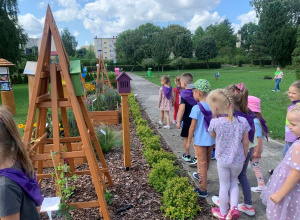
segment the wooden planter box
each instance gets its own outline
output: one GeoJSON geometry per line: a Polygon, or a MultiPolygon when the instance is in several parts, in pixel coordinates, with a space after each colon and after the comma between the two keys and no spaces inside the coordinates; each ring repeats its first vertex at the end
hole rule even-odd
{"type": "Polygon", "coordinates": [[[120,120],[119,116],[119,112],[118,110],[114,110],[112,111],[90,111],[89,114],[90,117],[93,124],[93,125],[108,124],[115,124],[113,125],[119,124],[119,120],[120,120]]]}

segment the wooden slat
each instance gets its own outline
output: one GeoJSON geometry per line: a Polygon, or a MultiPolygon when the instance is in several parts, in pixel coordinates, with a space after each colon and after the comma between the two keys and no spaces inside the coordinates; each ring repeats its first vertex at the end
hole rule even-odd
{"type": "MultiPolygon", "coordinates": [[[[50,72],[50,65],[45,65],[43,69],[43,71],[48,72],[50,72]]],[[[57,71],[61,71],[61,67],[60,64],[55,65],[57,66],[57,71]]]]}
{"type": "Polygon", "coordinates": [[[47,133],[45,133],[40,139],[36,141],[34,145],[29,149],[29,153],[31,151],[34,151],[39,145],[39,144],[45,140],[47,136],[47,133]]]}
{"type": "MultiPolygon", "coordinates": [[[[73,142],[79,142],[81,141],[81,137],[62,137],[64,138],[60,138],[60,142],[62,143],[73,142]]],[[[53,138],[46,138],[45,141],[45,143],[53,143],[53,138]]]]}
{"type": "Polygon", "coordinates": [[[48,93],[43,95],[42,95],[36,98],[36,103],[40,103],[48,99],[50,99],[51,96],[50,93],[48,93]]]}
{"type": "MultiPolygon", "coordinates": [[[[51,100],[47,100],[45,101],[37,104],[38,109],[39,108],[51,108],[51,100]]],[[[62,108],[63,107],[71,107],[71,102],[69,101],[63,100],[59,100],[58,103],[58,107],[62,108]]]]}
{"type": "Polygon", "coordinates": [[[42,79],[47,78],[51,77],[50,76],[50,73],[48,72],[41,72],[40,78],[42,79]]]}

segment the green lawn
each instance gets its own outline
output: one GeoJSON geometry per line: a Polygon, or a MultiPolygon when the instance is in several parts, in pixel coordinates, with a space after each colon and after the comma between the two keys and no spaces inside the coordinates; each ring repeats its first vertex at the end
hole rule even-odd
{"type": "MultiPolygon", "coordinates": [[[[223,88],[229,84],[243,82],[249,90],[249,94],[259,97],[261,101],[262,112],[266,120],[269,127],[271,137],[275,139],[284,139],[286,110],[290,103],[286,92],[288,89],[290,84],[295,81],[295,76],[294,71],[282,69],[284,73],[284,80],[280,85],[281,91],[274,93],[270,91],[274,88],[275,82],[272,80],[265,80],[263,79],[265,75],[273,76],[273,75],[277,68],[265,67],[262,68],[256,66],[252,67],[229,67],[218,69],[219,70],[213,69],[209,70],[203,69],[199,70],[169,71],[165,71],[163,75],[170,75],[172,84],[174,85],[174,77],[183,73],[184,72],[189,72],[193,74],[195,80],[202,78],[207,79],[211,84],[213,89],[219,88],[223,88]],[[214,75],[215,71],[220,71],[220,79],[215,82],[214,75]]],[[[152,77],[146,79],[160,86],[160,80],[161,72],[153,72],[152,77]]],[[[134,72],[136,75],[145,76],[147,72],[134,72]]]]}
{"type": "MultiPolygon", "coordinates": [[[[28,85],[26,84],[18,84],[16,85],[12,85],[13,90],[14,94],[15,101],[16,107],[16,111],[17,113],[15,117],[14,117],[17,123],[25,123],[27,116],[29,104],[28,97],[28,85]]],[[[2,105],[2,100],[0,100],[0,104],[2,105]]]]}

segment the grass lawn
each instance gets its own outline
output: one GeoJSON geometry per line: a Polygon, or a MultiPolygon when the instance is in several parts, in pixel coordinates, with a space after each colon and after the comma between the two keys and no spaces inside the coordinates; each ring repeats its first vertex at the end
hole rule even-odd
{"type": "MultiPolygon", "coordinates": [[[[21,123],[25,123],[27,116],[29,104],[28,97],[28,85],[26,84],[17,84],[12,86],[14,94],[15,101],[16,107],[16,116],[14,116],[15,119],[18,124],[21,123]]],[[[2,105],[2,100],[0,100],[0,104],[2,105]]]]}
{"type": "MultiPolygon", "coordinates": [[[[264,76],[268,75],[273,77],[277,68],[252,66],[254,67],[229,67],[218,69],[219,70],[213,69],[208,70],[206,69],[197,70],[169,71],[164,71],[164,75],[170,75],[172,84],[174,85],[174,78],[184,72],[189,72],[193,74],[195,80],[202,78],[207,79],[211,84],[213,89],[219,88],[223,88],[230,84],[235,83],[244,82],[245,86],[249,89],[249,94],[259,97],[261,101],[262,112],[266,120],[269,127],[271,138],[284,140],[286,110],[290,103],[286,93],[291,83],[295,82],[295,75],[294,71],[282,69],[284,75],[284,79],[280,86],[281,91],[275,93],[270,91],[274,88],[275,81],[271,80],[264,80],[264,76]],[[220,77],[218,81],[215,81],[214,74],[216,71],[220,71],[220,77]]],[[[160,86],[160,78],[162,74],[161,72],[153,72],[152,77],[146,79],[160,86]]],[[[146,71],[144,72],[133,72],[136,74],[142,76],[146,76],[146,71]]]]}

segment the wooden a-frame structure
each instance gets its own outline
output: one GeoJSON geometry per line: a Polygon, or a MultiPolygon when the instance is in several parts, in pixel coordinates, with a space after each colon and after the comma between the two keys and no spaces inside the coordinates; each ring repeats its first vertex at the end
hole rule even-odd
{"type": "Polygon", "coordinates": [[[108,85],[111,89],[112,87],[107,70],[106,69],[106,68],[103,58],[102,54],[100,53],[98,66],[97,67],[97,72],[96,85],[98,86],[100,82],[100,73],[101,75],[102,90],[104,93],[105,89],[105,85],[108,85]],[[104,77],[106,76],[106,80],[104,77]],[[104,75],[105,73],[105,76],[104,75]]]}
{"type": "Polygon", "coordinates": [[[105,159],[81,95],[76,97],[70,76],[69,61],[49,5],[48,5],[43,32],[42,39],[33,88],[29,108],[24,136],[23,140],[26,146],[31,159],[37,166],[37,179],[40,183],[43,178],[51,178],[51,173],[43,173],[43,161],[51,159],[49,153],[45,153],[45,148],[50,148],[54,153],[54,162],[56,166],[68,159],[72,176],[74,174],[79,175],[90,174],[94,185],[97,196],[97,200],[93,201],[73,203],[69,204],[75,208],[82,208],[99,207],[100,215],[105,219],[110,219],[106,202],[104,198],[105,181],[112,187],[113,183],[106,164],[105,159]],[[73,110],[80,135],[79,137],[70,137],[69,132],[67,113],[66,108],[72,108],[73,110]],[[46,131],[46,121],[48,108],[52,109],[53,138],[48,138],[46,131]],[[75,169],[74,162],[74,158],[86,158],[89,168],[88,170],[80,171],[75,169]],[[51,41],[52,36],[58,53],[59,64],[54,63],[50,63],[51,41]],[[61,114],[64,133],[64,137],[60,137],[59,124],[59,108],[61,114]],[[69,96],[64,98],[61,76],[65,77],[64,78],[69,96]],[[35,140],[31,141],[34,122],[37,113],[37,124],[35,132],[35,140]],[[100,168],[97,161],[92,144],[92,141],[99,157],[102,167],[100,168]],[[49,82],[51,82],[51,92],[49,92],[49,82]]]}

